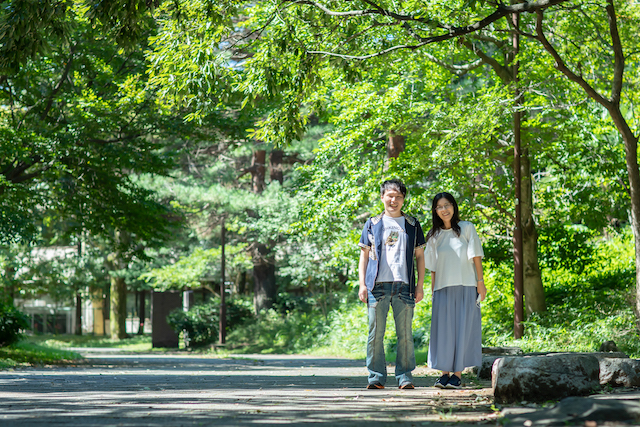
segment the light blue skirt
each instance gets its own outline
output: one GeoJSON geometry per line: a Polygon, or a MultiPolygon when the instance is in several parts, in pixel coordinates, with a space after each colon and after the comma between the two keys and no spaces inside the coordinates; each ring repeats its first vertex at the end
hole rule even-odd
{"type": "Polygon", "coordinates": [[[474,286],[451,286],[434,292],[432,304],[432,314],[430,338],[428,354],[428,366],[433,369],[449,372],[455,372],[462,371],[465,367],[482,366],[482,347],[481,310],[476,304],[477,292],[474,286]]]}

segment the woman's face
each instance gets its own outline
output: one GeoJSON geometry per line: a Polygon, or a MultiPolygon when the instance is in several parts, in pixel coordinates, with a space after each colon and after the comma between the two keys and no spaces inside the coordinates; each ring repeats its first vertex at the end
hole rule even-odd
{"type": "Polygon", "coordinates": [[[446,224],[450,223],[452,217],[454,213],[454,206],[444,197],[437,201],[436,208],[436,212],[439,218],[446,224]]]}

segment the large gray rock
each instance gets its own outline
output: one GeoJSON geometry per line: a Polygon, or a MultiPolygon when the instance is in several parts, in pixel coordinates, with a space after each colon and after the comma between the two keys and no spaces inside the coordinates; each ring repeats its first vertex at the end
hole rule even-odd
{"type": "Polygon", "coordinates": [[[495,401],[499,403],[522,402],[520,401],[539,402],[561,399],[565,397],[586,395],[600,388],[598,359],[594,356],[585,354],[577,354],[560,353],[535,356],[509,356],[497,359],[493,365],[492,378],[495,401]]]}
{"type": "MultiPolygon", "coordinates": [[[[501,354],[497,351],[486,351],[483,347],[482,365],[478,367],[475,372],[480,379],[488,380],[492,380],[492,370],[495,360],[506,356],[508,354],[501,354]]],[[[590,352],[586,353],[570,353],[573,354],[578,354],[591,355],[597,358],[600,363],[601,371],[602,369],[602,361],[608,358],[628,358],[627,354],[620,352],[590,352]]],[[[523,356],[539,356],[553,354],[567,354],[565,353],[542,352],[530,353],[523,353],[521,349],[518,354],[517,350],[512,350],[510,355],[523,356]]],[[[602,373],[601,376],[601,384],[606,384],[602,382],[602,373]]],[[[518,349],[517,347],[513,347],[513,349],[518,349]]]]}
{"type": "Polygon", "coordinates": [[[495,360],[505,356],[519,356],[524,354],[523,350],[518,347],[482,347],[482,362],[481,366],[475,367],[474,371],[480,379],[491,380],[492,367],[495,360]]]}
{"type": "Polygon", "coordinates": [[[612,422],[635,424],[640,421],[640,402],[636,399],[614,399],[587,397],[568,397],[558,402],[554,407],[526,413],[522,413],[515,408],[509,408],[502,411],[500,425],[507,426],[551,426],[584,425],[586,421],[599,422],[606,422],[610,425],[619,425],[612,422]]]}
{"type": "Polygon", "coordinates": [[[604,358],[600,360],[600,371],[599,380],[601,385],[610,385],[614,387],[640,387],[640,360],[636,359],[620,358],[604,358]]]}

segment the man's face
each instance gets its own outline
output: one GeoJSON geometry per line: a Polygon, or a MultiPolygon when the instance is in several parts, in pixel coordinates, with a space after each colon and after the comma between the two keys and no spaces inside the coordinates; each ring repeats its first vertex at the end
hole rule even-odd
{"type": "Polygon", "coordinates": [[[401,216],[401,211],[404,201],[404,197],[401,192],[393,189],[384,191],[386,192],[380,197],[385,207],[385,213],[389,216],[393,217],[397,217],[401,216]]]}

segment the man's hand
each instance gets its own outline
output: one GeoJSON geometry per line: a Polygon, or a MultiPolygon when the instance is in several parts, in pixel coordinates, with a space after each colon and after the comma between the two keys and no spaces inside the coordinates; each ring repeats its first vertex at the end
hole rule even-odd
{"type": "Polygon", "coordinates": [[[358,294],[359,298],[363,303],[367,303],[368,299],[368,291],[366,287],[367,286],[360,285],[358,294]]]}

